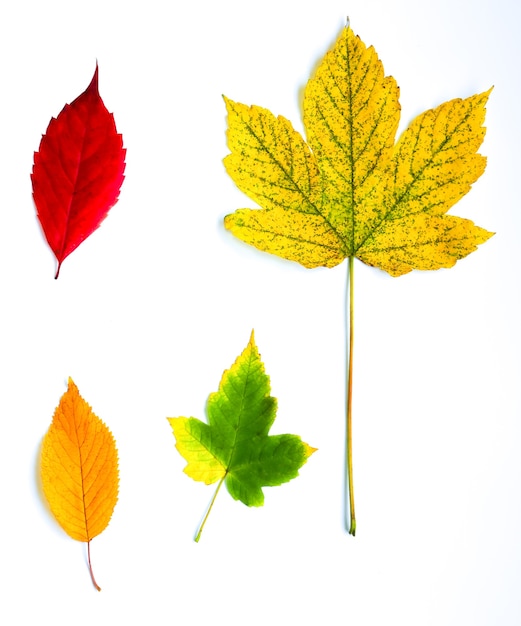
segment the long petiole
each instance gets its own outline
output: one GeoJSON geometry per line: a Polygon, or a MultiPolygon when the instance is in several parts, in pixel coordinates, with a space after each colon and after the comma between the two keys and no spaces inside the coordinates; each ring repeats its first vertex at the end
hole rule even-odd
{"type": "Polygon", "coordinates": [[[200,526],[195,538],[195,542],[199,542],[204,526],[207,520],[212,508],[218,493],[225,479],[226,473],[220,480],[216,489],[204,518],[200,526]]]}
{"type": "Polygon", "coordinates": [[[349,534],[355,536],[356,530],[356,523],[354,499],[353,474],[352,447],[352,390],[353,368],[354,319],[354,257],[350,256],[348,260],[348,298],[349,302],[348,335],[348,343],[347,347],[348,355],[347,388],[346,413],[346,459],[347,485],[349,496],[349,534]]]}

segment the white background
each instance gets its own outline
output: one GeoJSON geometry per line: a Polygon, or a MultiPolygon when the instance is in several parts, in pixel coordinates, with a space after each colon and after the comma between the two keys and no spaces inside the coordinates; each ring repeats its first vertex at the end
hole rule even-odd
{"type": "Polygon", "coordinates": [[[0,621],[4,624],[107,625],[111,624],[256,625],[265,624],[513,626],[521,623],[521,516],[519,272],[520,10],[515,0],[349,0],[148,2],[96,1],[20,1],[3,3],[0,12],[0,275],[1,295],[0,484],[0,621]],[[393,278],[357,262],[354,441],[357,536],[352,539],[344,529],[345,266],[311,271],[251,249],[223,230],[222,218],[237,208],[253,206],[224,173],[226,117],[221,94],[286,116],[301,130],[301,94],[311,71],[337,38],[348,14],[355,33],[374,48],[401,88],[402,128],[417,114],[450,98],[468,96],[494,86],[487,111],[487,172],[453,211],[498,234],[451,270],[393,278]],[[318,449],[295,481],[266,491],[266,506],[250,510],[222,490],[199,544],[191,540],[214,490],[187,478],[165,416],[203,415],[206,398],[247,343],[252,328],[280,407],[273,432],[292,432],[318,449]],[[65,261],[55,282],[55,261],[42,236],[32,203],[30,179],[33,154],[51,118],[88,86],[98,59],[101,94],[127,147],[127,169],[120,199],[102,226],[65,261]],[[120,498],[108,529],[92,542],[92,556],[101,594],[92,589],[83,544],[71,540],[51,518],[38,487],[39,448],[69,375],[115,435],[120,455],[120,498]]]}

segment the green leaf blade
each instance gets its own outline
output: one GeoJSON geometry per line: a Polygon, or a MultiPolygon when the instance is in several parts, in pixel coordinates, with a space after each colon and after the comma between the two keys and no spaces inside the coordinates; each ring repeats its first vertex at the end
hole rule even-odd
{"type": "Polygon", "coordinates": [[[210,484],[225,479],[226,486],[231,496],[249,506],[263,506],[264,500],[263,487],[278,486],[298,476],[299,470],[315,450],[295,435],[268,435],[276,416],[277,400],[270,395],[270,381],[260,357],[252,332],[248,345],[232,366],[224,372],[217,392],[210,394],[207,404],[208,425],[195,418],[168,418],[176,439],[176,448],[187,461],[184,472],[195,480],[210,484]]]}

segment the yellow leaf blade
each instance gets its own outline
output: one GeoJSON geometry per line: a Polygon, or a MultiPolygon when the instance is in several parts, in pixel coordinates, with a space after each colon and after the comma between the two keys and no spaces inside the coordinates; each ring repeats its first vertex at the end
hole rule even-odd
{"type": "Polygon", "coordinates": [[[187,462],[186,466],[183,471],[194,480],[210,484],[214,483],[226,475],[226,469],[222,462],[210,451],[211,442],[208,426],[192,418],[178,417],[176,418],[167,418],[172,428],[176,441],[176,448],[187,462]]]}
{"type": "Polygon", "coordinates": [[[118,496],[119,479],[118,464],[118,456],[113,436],[105,424],[93,413],[91,408],[80,395],[75,383],[69,377],[68,388],[62,397],[53,417],[51,425],[43,441],[41,459],[41,472],[43,491],[53,514],[67,534],[78,541],[88,542],[103,531],[110,521],[118,496]]]}
{"type": "Polygon", "coordinates": [[[324,209],[327,219],[344,243],[349,255],[353,254],[378,220],[378,212],[373,208],[381,205],[383,197],[382,176],[392,156],[395,135],[400,115],[399,90],[393,77],[385,77],[383,66],[372,46],[368,48],[349,28],[345,28],[335,45],[326,55],[306,87],[304,101],[304,122],[309,143],[317,159],[323,185],[324,209]]]}
{"type": "Polygon", "coordinates": [[[386,271],[393,276],[400,276],[414,269],[421,270],[434,270],[451,267],[459,260],[477,249],[477,245],[485,242],[493,234],[477,226],[470,220],[448,215],[430,215],[426,213],[420,213],[390,222],[386,222],[379,231],[379,237],[370,238],[359,254],[360,260],[370,265],[376,266],[386,271]]]}
{"type": "Polygon", "coordinates": [[[301,213],[288,209],[257,210],[241,209],[225,217],[225,227],[241,240],[259,249],[299,263],[308,268],[312,268],[320,266],[333,267],[342,262],[345,256],[338,238],[324,220],[319,216],[301,213]]]}
{"type": "Polygon", "coordinates": [[[442,216],[465,194],[484,171],[486,159],[477,152],[484,136],[485,105],[490,91],[467,98],[449,101],[416,117],[394,147],[394,139],[400,116],[399,91],[394,78],[385,76],[382,64],[372,47],[367,47],[347,26],[331,50],[326,54],[306,88],[304,98],[304,121],[310,149],[284,118],[275,118],[269,111],[255,107],[231,108],[229,142],[232,153],[224,161],[231,165],[229,172],[241,189],[267,210],[256,214],[241,209],[225,218],[225,225],[240,239],[260,249],[311,267],[336,265],[345,257],[354,257],[397,275],[416,269],[435,269],[452,265],[490,237],[489,233],[464,220],[437,220],[417,217],[424,214],[442,216]],[[258,154],[269,155],[275,170],[270,170],[258,154]],[[293,146],[285,152],[281,146],[293,146]],[[292,168],[293,161],[301,166],[292,168]]]}

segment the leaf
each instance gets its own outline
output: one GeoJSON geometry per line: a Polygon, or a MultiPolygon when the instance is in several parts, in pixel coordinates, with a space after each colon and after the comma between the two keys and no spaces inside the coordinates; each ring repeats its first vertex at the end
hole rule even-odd
{"type": "Polygon", "coordinates": [[[208,484],[219,482],[218,487],[205,518],[196,537],[198,542],[204,525],[220,487],[224,481],[231,496],[249,506],[263,506],[264,500],[263,487],[280,485],[298,476],[298,470],[315,450],[305,443],[297,435],[268,435],[275,419],[277,404],[276,399],[270,396],[270,383],[254,341],[253,330],[248,345],[229,370],[224,372],[218,391],[210,395],[207,404],[208,424],[192,417],[167,418],[173,430],[178,451],[189,462],[183,471],[193,479],[208,484]]]}
{"type": "Polygon", "coordinates": [[[431,270],[450,267],[493,235],[469,220],[446,214],[485,170],[486,159],[477,152],[484,138],[485,106],[490,90],[464,99],[454,99],[418,116],[395,143],[400,113],[399,90],[393,77],[385,76],[383,67],[373,47],[366,47],[347,25],[332,49],[325,55],[305,89],[303,105],[307,143],[286,119],[258,106],[247,106],[225,98],[228,115],[227,141],[231,153],[224,158],[226,170],[238,187],[262,208],[258,209],[240,209],[225,217],[225,225],[236,237],[260,249],[311,268],[336,266],[348,258],[349,319],[346,429],[347,437],[346,458],[349,500],[349,532],[354,535],[356,528],[353,488],[352,453],[352,402],[354,315],[354,295],[353,280],[354,257],[398,277],[414,269],[431,270]]]}
{"type": "Polygon", "coordinates": [[[90,558],[90,542],[107,527],[117,501],[119,483],[118,456],[113,436],[105,424],[93,413],[91,408],[80,395],[75,383],[69,377],[68,388],[55,411],[51,425],[43,441],[41,459],[41,474],[43,491],[52,512],[58,522],[68,535],[78,541],[87,542],[89,567],[93,583],[100,590],[93,575],[90,558]]]}
{"type": "Polygon", "coordinates": [[[452,266],[492,235],[466,219],[444,215],[470,188],[485,169],[486,158],[476,153],[483,140],[485,105],[490,90],[463,100],[456,99],[424,113],[414,120],[395,146],[394,139],[399,120],[398,88],[393,77],[384,77],[383,67],[372,47],[368,48],[347,27],[332,50],[328,52],[306,87],[304,98],[304,122],[309,144],[293,129],[289,121],[257,106],[248,107],[225,98],[228,114],[228,143],[231,153],[224,160],[226,170],[239,188],[261,206],[262,210],[241,209],[225,217],[225,226],[237,237],[258,248],[309,267],[332,267],[352,256],[397,276],[415,269],[435,269],[452,266]]]}
{"type": "Polygon", "coordinates": [[[33,196],[39,220],[48,243],[58,262],[55,279],[59,274],[62,263],[92,232],[98,228],[118,199],[119,193],[124,177],[126,151],[123,147],[122,136],[117,133],[113,115],[108,112],[99,94],[98,87],[98,65],[86,90],[69,105],[67,104],[55,120],[53,117],[35,155],[32,176],[33,196]]]}

